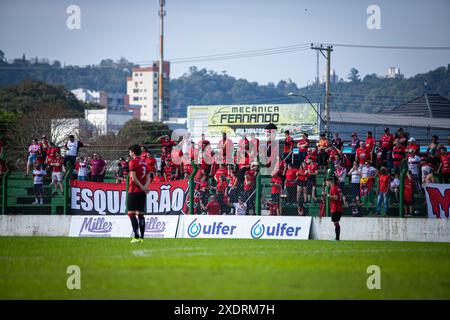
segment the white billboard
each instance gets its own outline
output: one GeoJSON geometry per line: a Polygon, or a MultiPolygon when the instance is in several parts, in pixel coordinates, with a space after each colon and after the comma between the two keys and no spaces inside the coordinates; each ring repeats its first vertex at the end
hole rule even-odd
{"type": "MultiPolygon", "coordinates": [[[[72,216],[69,234],[70,237],[133,237],[133,232],[130,220],[127,215],[117,216],[72,216]]],[[[146,224],[144,238],[175,238],[178,221],[178,215],[150,215],[145,217],[145,222],[146,224]]]]}
{"type": "Polygon", "coordinates": [[[311,217],[284,217],[262,216],[229,216],[201,215],[185,215],[180,218],[177,234],[177,238],[232,238],[255,239],[288,239],[305,240],[309,238],[311,222],[311,217]]]}

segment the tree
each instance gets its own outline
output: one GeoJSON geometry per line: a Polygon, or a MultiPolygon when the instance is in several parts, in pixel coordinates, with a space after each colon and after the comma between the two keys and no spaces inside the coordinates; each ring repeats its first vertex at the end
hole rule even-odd
{"type": "Polygon", "coordinates": [[[153,122],[143,121],[135,119],[130,119],[132,120],[127,121],[117,134],[118,140],[119,143],[129,145],[136,144],[146,144],[157,143],[157,138],[161,136],[166,134],[170,135],[171,131],[167,125],[163,123],[159,122],[153,122]]]}
{"type": "Polygon", "coordinates": [[[359,71],[355,68],[351,68],[350,71],[349,76],[348,74],[348,79],[352,82],[356,82],[360,81],[359,71]]]}

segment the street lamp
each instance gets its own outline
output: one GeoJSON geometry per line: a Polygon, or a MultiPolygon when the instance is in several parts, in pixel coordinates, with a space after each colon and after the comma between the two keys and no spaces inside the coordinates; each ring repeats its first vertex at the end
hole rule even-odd
{"type": "Polygon", "coordinates": [[[303,95],[290,92],[289,94],[288,92],[288,96],[295,97],[301,97],[305,99],[310,105],[313,109],[321,121],[322,122],[324,123],[325,131],[328,135],[328,122],[324,120],[318,111],[315,107],[307,97],[303,95]]]}

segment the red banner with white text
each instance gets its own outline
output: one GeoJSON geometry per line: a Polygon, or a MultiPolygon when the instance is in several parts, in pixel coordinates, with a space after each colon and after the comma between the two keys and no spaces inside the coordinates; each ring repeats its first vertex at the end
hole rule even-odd
{"type": "MultiPolygon", "coordinates": [[[[70,201],[72,214],[92,215],[117,215],[126,214],[126,187],[125,183],[121,184],[93,182],[74,180],[71,183],[70,201]]],[[[151,183],[149,186],[150,190],[147,194],[145,210],[145,214],[167,215],[176,214],[185,214],[188,207],[186,203],[188,192],[188,180],[178,180],[174,181],[161,183],[151,183]]]]}

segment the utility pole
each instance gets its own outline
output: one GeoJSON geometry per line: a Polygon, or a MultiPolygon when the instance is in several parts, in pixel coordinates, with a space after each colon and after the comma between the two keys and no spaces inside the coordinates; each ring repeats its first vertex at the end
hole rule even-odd
{"type": "Polygon", "coordinates": [[[163,115],[164,93],[164,69],[163,65],[164,53],[164,16],[166,15],[166,11],[164,9],[165,4],[165,0],[160,0],[160,8],[159,12],[160,20],[160,49],[159,72],[159,80],[158,93],[159,97],[158,106],[158,121],[161,122],[163,121],[163,115]]]}
{"type": "Polygon", "coordinates": [[[330,77],[331,55],[332,50],[333,52],[332,46],[328,45],[329,46],[323,46],[322,44],[318,45],[311,44],[311,49],[317,50],[325,57],[327,62],[326,77],[326,84],[325,103],[325,107],[324,128],[327,135],[327,137],[329,137],[330,131],[329,129],[330,125],[330,77]],[[325,50],[326,54],[323,54],[325,50]]]}
{"type": "Polygon", "coordinates": [[[316,51],[316,85],[318,86],[320,82],[319,73],[320,73],[319,70],[319,51],[316,51]]]}

